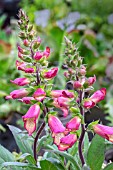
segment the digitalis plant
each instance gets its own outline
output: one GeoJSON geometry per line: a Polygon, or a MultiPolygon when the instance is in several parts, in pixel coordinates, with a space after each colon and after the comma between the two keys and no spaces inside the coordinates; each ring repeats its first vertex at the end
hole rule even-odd
{"type": "MultiPolygon", "coordinates": [[[[58,74],[58,67],[48,68],[48,59],[51,53],[50,47],[46,47],[44,51],[40,50],[41,41],[40,37],[37,38],[33,27],[30,23],[28,18],[24,12],[21,9],[19,12],[19,19],[18,23],[20,30],[19,36],[22,41],[22,45],[18,47],[18,58],[19,58],[16,62],[16,66],[18,70],[24,72],[24,77],[11,80],[12,83],[18,86],[25,86],[25,88],[21,88],[10,93],[10,95],[5,97],[8,99],[15,99],[29,105],[29,109],[26,114],[22,117],[24,124],[24,126],[30,136],[33,137],[33,154],[31,156],[34,161],[33,167],[36,169],[44,169],[41,161],[46,160],[44,166],[46,167],[46,161],[50,161],[50,167],[52,162],[54,163],[52,168],[56,170],[60,170],[69,169],[79,170],[86,167],[90,169],[99,170],[102,166],[104,160],[104,156],[98,164],[98,159],[92,160],[94,164],[90,162],[91,156],[93,159],[95,145],[100,146],[104,146],[104,138],[109,141],[113,142],[113,127],[109,127],[97,123],[100,121],[92,122],[88,125],[86,125],[84,117],[86,112],[91,108],[97,105],[98,102],[104,100],[106,93],[106,89],[102,88],[94,92],[93,84],[96,82],[96,76],[86,78],[86,67],[83,63],[83,58],[79,54],[78,50],[75,44],[65,37],[65,42],[66,46],[65,51],[64,64],[67,69],[64,73],[66,80],[67,84],[71,83],[73,86],[72,90],[54,90],[54,87],[52,83],[52,79],[58,74]],[[38,158],[38,154],[37,149],[39,146],[43,146],[43,148],[48,149],[47,151],[51,153],[51,157],[44,154],[40,161],[38,158]],[[100,137],[95,136],[97,143],[94,142],[93,141],[89,148],[89,141],[87,135],[88,131],[92,131],[93,133],[97,133],[100,137]],[[64,125],[58,117],[57,114],[56,108],[60,109],[65,120],[67,116],[71,117],[69,121],[64,125]],[[43,138],[46,141],[49,135],[53,138],[53,143],[49,143],[44,144],[43,138]],[[42,137],[40,140],[39,138],[42,132],[46,127],[47,134],[46,138],[42,137]],[[43,121],[39,128],[37,121],[43,114],[43,121]],[[87,138],[88,143],[85,147],[86,138],[87,138]],[[95,165],[95,160],[97,161],[97,165],[95,165]],[[86,93],[90,94],[86,97],[86,93]],[[98,143],[102,140],[102,144],[98,143]],[[52,156],[54,160],[51,159],[52,156]]],[[[101,157],[104,152],[104,149],[100,151],[101,157]]],[[[27,168],[32,165],[26,164],[27,168]]]]}

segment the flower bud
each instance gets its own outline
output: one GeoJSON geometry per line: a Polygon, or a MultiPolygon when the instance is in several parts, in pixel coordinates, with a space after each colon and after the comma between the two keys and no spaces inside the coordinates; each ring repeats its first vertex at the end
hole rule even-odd
{"type": "Polygon", "coordinates": [[[23,54],[22,53],[18,51],[18,57],[21,59],[23,59],[23,54]]]}
{"type": "Polygon", "coordinates": [[[57,75],[58,71],[58,70],[57,66],[56,68],[53,68],[47,72],[44,73],[44,78],[48,79],[52,79],[53,78],[57,75]]]}
{"type": "Polygon", "coordinates": [[[19,45],[18,48],[18,50],[22,55],[24,51],[23,48],[22,49],[19,45]]]}
{"type": "Polygon", "coordinates": [[[87,80],[88,85],[91,86],[96,82],[96,76],[92,77],[89,77],[87,80]]]}
{"type": "Polygon", "coordinates": [[[45,48],[47,49],[43,52],[43,57],[44,55],[47,59],[49,57],[50,53],[50,48],[48,47],[45,48]]]}
{"type": "Polygon", "coordinates": [[[82,83],[79,81],[75,81],[73,84],[73,88],[76,89],[81,88],[82,87],[82,83]]]}
{"type": "Polygon", "coordinates": [[[68,72],[64,72],[64,76],[67,78],[69,78],[69,73],[68,72]]]}
{"type": "Polygon", "coordinates": [[[34,59],[38,61],[39,60],[43,57],[43,54],[41,52],[37,51],[33,57],[34,59]]]}
{"type": "Polygon", "coordinates": [[[28,47],[29,45],[29,41],[26,39],[24,39],[23,42],[24,46],[28,47]]]}
{"type": "MultiPolygon", "coordinates": [[[[23,41],[26,37],[26,36],[24,32],[20,32],[19,36],[23,41]]],[[[22,26],[21,27],[22,29],[22,26]]]]}
{"type": "Polygon", "coordinates": [[[40,46],[41,42],[41,38],[39,36],[36,41],[35,39],[33,42],[33,48],[36,49],[40,46]]]}
{"type": "MultiPolygon", "coordinates": [[[[10,93],[11,98],[13,99],[17,99],[27,96],[29,92],[25,89],[23,88],[24,89],[15,90],[10,93]]],[[[6,98],[7,100],[7,97],[6,98]]]]}
{"type": "Polygon", "coordinates": [[[73,70],[70,68],[69,67],[68,72],[71,74],[73,74],[73,70]]]}
{"type": "Polygon", "coordinates": [[[30,83],[29,79],[25,78],[17,78],[14,80],[10,80],[12,83],[20,86],[24,86],[30,83]]]}
{"type": "Polygon", "coordinates": [[[26,64],[23,62],[19,62],[21,61],[16,60],[16,66],[18,70],[20,70],[24,71],[25,69],[26,64]]]}
{"type": "Polygon", "coordinates": [[[25,68],[24,72],[25,70],[25,73],[34,73],[34,69],[32,68],[25,68]]]}
{"type": "Polygon", "coordinates": [[[18,101],[20,101],[26,104],[31,104],[31,100],[36,100],[32,97],[23,97],[22,99],[18,99],[18,101]]]}
{"type": "Polygon", "coordinates": [[[85,76],[86,74],[86,67],[82,65],[82,66],[79,71],[80,75],[85,76]]]}

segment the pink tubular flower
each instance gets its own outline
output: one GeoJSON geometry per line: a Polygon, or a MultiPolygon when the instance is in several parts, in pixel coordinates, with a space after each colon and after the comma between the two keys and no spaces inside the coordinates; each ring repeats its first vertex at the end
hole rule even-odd
{"type": "Polygon", "coordinates": [[[43,52],[43,57],[44,55],[47,59],[49,57],[50,53],[50,48],[48,47],[45,48],[47,49],[43,52]]]}
{"type": "Polygon", "coordinates": [[[85,103],[83,104],[84,108],[88,109],[93,107],[99,102],[103,100],[104,100],[106,93],[106,89],[105,88],[101,88],[101,89],[96,91],[90,98],[83,102],[85,103]]]}
{"type": "Polygon", "coordinates": [[[108,140],[113,143],[113,127],[105,126],[106,125],[96,124],[98,125],[93,125],[93,129],[95,133],[104,138],[108,140]]]}
{"type": "Polygon", "coordinates": [[[96,76],[92,77],[89,77],[87,80],[89,86],[92,86],[96,81],[96,76]]]}
{"type": "Polygon", "coordinates": [[[75,131],[79,129],[81,123],[81,119],[77,116],[76,116],[70,120],[66,125],[66,128],[70,131],[75,131]]]}
{"type": "Polygon", "coordinates": [[[58,148],[60,151],[64,151],[68,149],[73,146],[76,141],[77,141],[77,137],[76,134],[70,134],[66,136],[65,136],[60,139],[60,145],[59,143],[58,148]]]}
{"type": "Polygon", "coordinates": [[[62,97],[70,98],[74,98],[74,93],[67,90],[63,90],[62,93],[62,97]]]}
{"type": "Polygon", "coordinates": [[[93,102],[97,103],[101,101],[102,100],[104,100],[106,93],[106,88],[101,88],[101,89],[96,91],[90,98],[93,102]]]}
{"type": "Polygon", "coordinates": [[[24,122],[24,126],[27,131],[28,131],[30,137],[32,134],[36,129],[36,121],[40,114],[40,107],[36,104],[35,104],[31,106],[28,111],[24,116],[22,116],[24,122]]]}
{"type": "Polygon", "coordinates": [[[56,134],[57,133],[61,133],[65,131],[65,128],[62,123],[56,116],[50,115],[49,114],[48,123],[48,124],[53,134],[54,132],[56,134]]]}
{"type": "Polygon", "coordinates": [[[66,117],[67,117],[68,113],[68,104],[69,98],[60,97],[58,98],[54,98],[54,100],[53,105],[58,108],[62,110],[63,112],[63,116],[66,117]],[[63,102],[64,100],[64,104],[63,102]]]}
{"type": "Polygon", "coordinates": [[[9,94],[11,95],[13,99],[20,98],[24,97],[28,95],[28,91],[27,90],[23,88],[24,89],[15,90],[9,94]]]}
{"type": "Polygon", "coordinates": [[[52,79],[53,78],[57,75],[58,71],[58,70],[57,66],[56,68],[53,68],[47,72],[44,73],[44,78],[48,79],[52,79]]]}
{"type": "Polygon", "coordinates": [[[10,80],[12,83],[20,86],[24,86],[30,83],[29,79],[25,78],[17,78],[14,80],[10,80]]]}
{"type": "Polygon", "coordinates": [[[63,125],[61,121],[55,116],[51,115],[49,115],[48,124],[51,130],[53,139],[54,139],[54,144],[56,144],[58,146],[60,143],[60,139],[65,136],[65,129],[66,129],[63,125]]]}
{"type": "Polygon", "coordinates": [[[62,95],[63,90],[52,90],[50,95],[55,98],[61,97],[62,95]]]}
{"type": "Polygon", "coordinates": [[[34,99],[33,97],[24,97],[21,99],[17,99],[20,101],[26,104],[31,104],[31,100],[35,100],[34,99]]]}
{"type": "Polygon", "coordinates": [[[74,93],[67,90],[52,90],[51,92],[51,96],[55,98],[62,97],[70,98],[74,98],[74,93]]]}
{"type": "Polygon", "coordinates": [[[83,102],[85,103],[83,104],[84,108],[89,109],[94,107],[95,105],[95,103],[91,100],[90,99],[83,102]]]}
{"type": "Polygon", "coordinates": [[[6,96],[6,99],[17,99],[27,96],[29,92],[25,89],[23,88],[24,89],[15,90],[11,92],[9,96],[6,96]]]}
{"type": "Polygon", "coordinates": [[[45,91],[43,89],[39,88],[34,92],[33,96],[37,101],[41,101],[44,100],[44,99],[46,95],[45,91]]]}
{"type": "Polygon", "coordinates": [[[68,108],[69,104],[68,104],[70,100],[69,98],[61,97],[60,97],[56,100],[58,101],[58,105],[61,107],[63,107],[68,108]]]}
{"type": "Polygon", "coordinates": [[[17,69],[25,72],[26,73],[33,73],[34,71],[34,69],[32,68],[27,68],[25,63],[23,62],[19,62],[21,61],[16,60],[16,65],[17,69]]]}

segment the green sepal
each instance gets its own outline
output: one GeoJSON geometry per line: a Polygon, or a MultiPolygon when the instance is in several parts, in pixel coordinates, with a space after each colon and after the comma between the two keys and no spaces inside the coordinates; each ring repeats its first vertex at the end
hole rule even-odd
{"type": "Polygon", "coordinates": [[[53,105],[53,99],[45,98],[44,103],[47,107],[52,107],[53,105]]]}
{"type": "Polygon", "coordinates": [[[47,113],[45,118],[45,122],[48,123],[49,114],[50,115],[56,116],[57,114],[57,112],[55,111],[51,111],[47,113]]]}
{"type": "Polygon", "coordinates": [[[29,25],[28,32],[29,32],[33,29],[33,25],[29,25]]]}
{"type": "Polygon", "coordinates": [[[87,129],[91,131],[93,130],[93,126],[98,124],[99,122],[99,120],[97,120],[92,122],[88,125],[87,129]]]}
{"type": "Polygon", "coordinates": [[[71,107],[70,109],[71,113],[76,114],[80,113],[80,112],[79,108],[71,107]]]}
{"type": "Polygon", "coordinates": [[[29,57],[25,56],[22,57],[24,58],[20,58],[24,61],[29,63],[33,60],[29,57]]]}

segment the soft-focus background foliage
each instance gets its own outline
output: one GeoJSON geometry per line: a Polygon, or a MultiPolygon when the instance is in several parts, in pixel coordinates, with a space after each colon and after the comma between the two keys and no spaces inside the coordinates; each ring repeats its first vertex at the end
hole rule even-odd
{"type": "MultiPolygon", "coordinates": [[[[37,36],[40,36],[42,40],[42,44],[41,48],[43,49],[48,45],[51,49],[50,66],[57,65],[59,68],[59,72],[58,77],[54,80],[55,87],[60,89],[65,88],[65,79],[63,76],[64,71],[62,67],[63,62],[65,59],[63,55],[64,46],[64,34],[78,45],[76,46],[79,47],[80,53],[84,58],[84,63],[86,64],[88,72],[87,71],[87,76],[97,75],[97,81],[95,85],[95,89],[98,89],[102,87],[107,87],[107,93],[106,100],[102,102],[100,106],[104,113],[108,113],[106,119],[110,120],[113,126],[113,84],[112,86],[113,78],[113,0],[51,0],[43,0],[43,4],[41,0],[20,0],[17,7],[25,10],[31,21],[37,31],[37,36]]],[[[18,28],[16,19],[12,16],[8,25],[7,24],[7,20],[8,14],[1,11],[0,22],[0,118],[8,123],[9,123],[13,116],[14,116],[18,113],[16,120],[21,124],[21,121],[19,121],[20,115],[24,114],[27,109],[25,105],[16,101],[5,101],[4,97],[8,94],[13,90],[19,88],[10,83],[11,78],[13,80],[18,76],[22,76],[20,72],[16,71],[15,62],[17,58],[17,46],[20,42],[18,35],[18,28]],[[4,23],[6,24],[4,27],[4,23]]]]}

